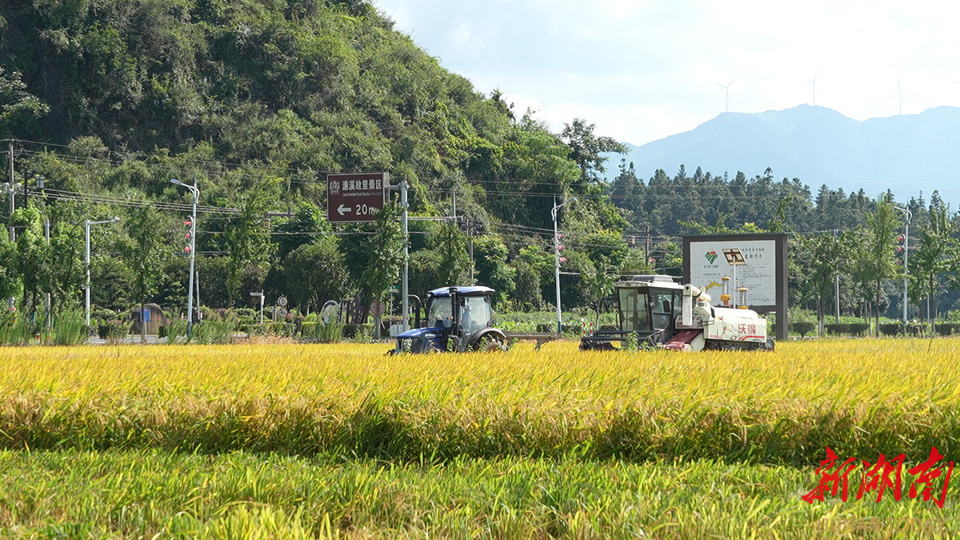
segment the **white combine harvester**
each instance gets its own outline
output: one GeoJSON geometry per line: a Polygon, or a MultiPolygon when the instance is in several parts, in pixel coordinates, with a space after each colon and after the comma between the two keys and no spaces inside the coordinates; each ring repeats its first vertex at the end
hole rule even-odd
{"type": "Polygon", "coordinates": [[[680,285],[669,276],[637,276],[629,280],[617,282],[615,286],[617,304],[618,330],[602,329],[581,338],[580,350],[614,350],[622,347],[624,342],[635,339],[638,344],[680,351],[721,350],[774,350],[774,343],[767,333],[767,321],[752,310],[728,305],[729,295],[723,295],[725,305],[713,306],[709,295],[690,284],[680,285]]]}

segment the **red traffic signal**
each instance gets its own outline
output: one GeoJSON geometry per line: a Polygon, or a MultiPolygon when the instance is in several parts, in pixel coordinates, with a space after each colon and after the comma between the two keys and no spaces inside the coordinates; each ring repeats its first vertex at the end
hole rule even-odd
{"type": "Polygon", "coordinates": [[[184,253],[189,254],[191,250],[191,248],[189,245],[184,247],[184,253]]]}
{"type": "Polygon", "coordinates": [[[568,261],[567,260],[565,257],[560,257],[559,260],[560,263],[564,263],[568,261]]]}

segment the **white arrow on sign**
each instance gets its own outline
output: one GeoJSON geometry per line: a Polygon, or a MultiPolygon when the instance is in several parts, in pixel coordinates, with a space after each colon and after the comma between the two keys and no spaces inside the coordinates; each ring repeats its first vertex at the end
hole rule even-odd
{"type": "Polygon", "coordinates": [[[352,208],[349,206],[345,206],[341,203],[337,209],[339,214],[342,216],[346,213],[348,212],[352,212],[352,208]]]}

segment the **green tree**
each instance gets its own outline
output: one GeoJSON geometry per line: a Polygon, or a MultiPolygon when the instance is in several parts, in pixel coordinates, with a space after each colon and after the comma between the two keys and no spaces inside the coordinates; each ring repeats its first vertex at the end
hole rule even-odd
{"type": "Polygon", "coordinates": [[[288,288],[293,299],[304,313],[310,306],[317,310],[328,300],[340,301],[351,295],[349,276],[345,262],[345,257],[339,248],[339,242],[335,236],[324,236],[309,244],[303,244],[288,254],[284,266],[288,288]]]}
{"type": "Polygon", "coordinates": [[[5,230],[0,233],[0,301],[4,302],[4,309],[6,309],[6,299],[15,297],[21,291],[21,283],[17,269],[16,245],[10,241],[6,231],[5,230]]]}
{"type": "MultiPolygon", "coordinates": [[[[158,290],[163,274],[167,241],[165,235],[157,233],[167,228],[168,223],[164,216],[148,203],[130,212],[128,219],[124,221],[124,228],[128,236],[127,240],[121,243],[121,256],[133,274],[131,297],[138,302],[141,314],[145,313],[145,305],[158,290]]],[[[146,343],[146,325],[141,323],[141,344],[146,343]]]]}
{"type": "Polygon", "coordinates": [[[818,334],[822,337],[824,328],[825,307],[828,299],[835,296],[835,279],[845,271],[852,250],[851,245],[852,234],[835,231],[817,234],[803,235],[795,235],[791,255],[795,262],[795,275],[804,297],[814,299],[816,304],[818,327],[818,334]]]}
{"type": "Polygon", "coordinates": [[[49,112],[49,107],[38,98],[28,92],[19,72],[7,73],[0,65],[0,138],[10,138],[16,136],[21,136],[35,132],[35,128],[31,122],[49,112]]]}
{"type": "Polygon", "coordinates": [[[509,250],[499,236],[488,234],[477,237],[474,241],[474,255],[476,267],[476,280],[478,284],[489,286],[495,290],[494,299],[495,303],[503,309],[503,303],[509,299],[515,290],[516,269],[508,265],[509,250]]]}
{"type": "Polygon", "coordinates": [[[21,300],[21,310],[25,310],[29,304],[31,310],[37,309],[39,294],[49,288],[51,255],[48,242],[44,236],[41,213],[34,206],[29,207],[17,209],[13,214],[11,222],[13,227],[17,229],[15,267],[23,286],[23,296],[21,300]]]}
{"type": "Polygon", "coordinates": [[[403,245],[403,233],[399,220],[402,210],[397,204],[386,204],[378,214],[374,234],[368,237],[362,246],[365,261],[360,278],[364,298],[371,300],[383,300],[388,293],[389,287],[397,281],[403,261],[402,253],[403,245]]]}
{"type": "Polygon", "coordinates": [[[241,215],[230,218],[224,232],[224,236],[229,259],[226,280],[228,306],[233,307],[238,299],[244,294],[242,290],[245,280],[251,281],[250,285],[259,290],[266,275],[267,265],[273,254],[275,247],[272,243],[263,222],[265,216],[278,196],[280,184],[280,178],[272,178],[260,181],[237,198],[241,215]]]}
{"type": "Polygon", "coordinates": [[[894,277],[899,273],[895,255],[896,236],[895,232],[899,224],[898,213],[887,196],[878,201],[873,212],[869,213],[860,246],[858,261],[859,274],[864,282],[871,284],[871,293],[873,298],[875,326],[876,335],[879,335],[879,325],[880,307],[883,303],[883,282],[894,277]]]}
{"type": "Polygon", "coordinates": [[[957,224],[949,218],[946,206],[936,193],[929,207],[928,221],[919,231],[919,243],[914,251],[909,257],[909,272],[916,297],[926,297],[931,308],[930,317],[931,326],[936,324],[936,294],[945,275],[952,273],[952,278],[956,281],[956,270],[960,261],[960,251],[956,240],[957,224]]]}
{"type": "Polygon", "coordinates": [[[594,133],[595,125],[587,123],[584,119],[575,118],[571,124],[565,124],[560,137],[570,148],[569,156],[578,166],[581,172],[581,180],[585,183],[599,183],[600,175],[606,171],[604,164],[608,158],[601,154],[613,152],[622,154],[627,152],[626,146],[610,137],[598,136],[594,133]]]}

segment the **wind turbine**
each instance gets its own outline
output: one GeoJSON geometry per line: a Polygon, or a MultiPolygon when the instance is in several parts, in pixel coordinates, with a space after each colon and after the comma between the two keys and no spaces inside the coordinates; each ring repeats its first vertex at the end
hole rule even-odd
{"type": "Polygon", "coordinates": [[[902,115],[902,98],[903,92],[901,86],[900,80],[898,75],[897,80],[898,86],[898,90],[894,95],[894,97],[898,97],[899,99],[899,115],[903,116],[902,115]]]}
{"type": "Polygon", "coordinates": [[[738,76],[731,80],[728,84],[724,85],[715,82],[716,85],[725,88],[725,112],[729,112],[729,87],[737,80],[738,76]]]}
{"type": "Polygon", "coordinates": [[[818,75],[818,70],[811,81],[806,81],[811,84],[812,84],[812,88],[813,96],[812,106],[816,107],[816,79],[818,75]]]}

